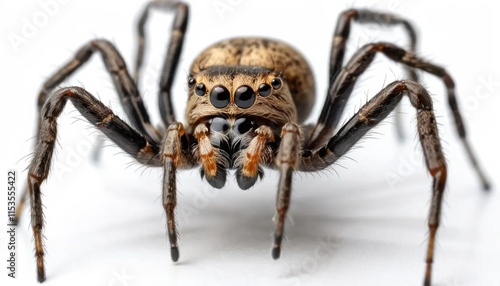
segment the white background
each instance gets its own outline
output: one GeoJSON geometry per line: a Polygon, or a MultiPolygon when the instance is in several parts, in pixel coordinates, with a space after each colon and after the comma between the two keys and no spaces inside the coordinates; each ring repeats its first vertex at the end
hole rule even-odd
{"type": "MultiPolygon", "coordinates": [[[[164,212],[161,203],[161,169],[145,169],[114,147],[103,148],[100,163],[92,163],[90,146],[96,142],[97,134],[69,104],[59,121],[59,143],[51,177],[43,186],[46,224],[46,247],[47,285],[326,285],[422,285],[427,234],[426,219],[429,206],[431,180],[422,164],[420,148],[416,139],[414,111],[405,99],[403,113],[407,141],[398,143],[391,118],[379,126],[350,153],[329,171],[295,176],[291,211],[286,225],[287,237],[280,260],[274,262],[270,255],[277,176],[274,171],[268,171],[264,180],[248,191],[240,191],[232,178],[223,190],[214,190],[199,179],[198,170],[179,172],[178,219],[181,255],[179,263],[171,263],[166,236],[164,212]]],[[[457,92],[473,146],[494,185],[498,185],[499,160],[498,138],[500,81],[498,31],[500,16],[488,1],[341,1],[321,5],[308,1],[285,1],[211,0],[191,2],[191,19],[174,89],[174,103],[180,120],[185,103],[185,78],[191,61],[199,51],[214,41],[230,36],[263,35],[282,39],[294,45],[305,54],[315,72],[319,99],[311,123],[317,117],[326,90],[328,59],[332,34],[339,12],[353,6],[393,12],[405,16],[416,24],[419,34],[419,55],[443,65],[453,76],[457,84],[457,92]],[[229,9],[216,11],[217,4],[229,9]]],[[[134,50],[134,22],[145,1],[87,1],[67,0],[48,12],[36,1],[1,1],[0,11],[1,115],[1,170],[6,179],[8,168],[19,171],[18,187],[23,187],[33,143],[36,96],[44,80],[83,44],[92,39],[103,37],[113,41],[130,64],[134,50]],[[35,30],[23,35],[27,23],[33,23],[35,30]],[[13,44],[12,37],[23,37],[23,43],[13,44]]],[[[433,95],[443,144],[449,165],[449,178],[435,255],[433,285],[500,285],[500,199],[496,186],[490,194],[483,193],[456,135],[444,95],[443,83],[431,76],[424,76],[424,84],[433,95]]],[[[6,194],[0,197],[1,225],[1,278],[11,285],[36,285],[34,253],[28,211],[17,229],[17,279],[6,279],[7,237],[5,230],[6,194]]],[[[159,123],[156,101],[156,79],[173,17],[154,12],[149,27],[148,67],[140,87],[154,120],[159,123]]],[[[99,56],[94,56],[90,63],[63,84],[83,86],[125,118],[112,84],[99,56]]],[[[405,77],[401,68],[378,55],[376,62],[363,77],[347,107],[345,119],[388,82],[405,77]]],[[[402,29],[354,25],[349,54],[368,41],[383,40],[408,46],[402,29]]]]}

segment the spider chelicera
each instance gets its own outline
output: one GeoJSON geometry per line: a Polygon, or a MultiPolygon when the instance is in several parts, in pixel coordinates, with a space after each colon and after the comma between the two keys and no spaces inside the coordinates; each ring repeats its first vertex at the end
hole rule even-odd
{"type": "Polygon", "coordinates": [[[163,168],[163,205],[166,212],[168,236],[172,260],[179,260],[175,214],[177,189],[176,184],[176,171],[201,166],[200,173],[212,187],[223,188],[230,170],[235,170],[234,175],[240,188],[245,189],[252,187],[263,173],[262,167],[277,169],[279,173],[276,226],[271,256],[276,260],[280,255],[286,214],[290,204],[292,175],[296,171],[313,172],[327,168],[349,151],[366,133],[389,115],[406,94],[416,111],[419,138],[428,170],[433,179],[432,194],[428,225],[429,234],[424,285],[430,285],[436,233],[439,224],[443,193],[446,183],[447,169],[438,133],[432,100],[428,93],[418,82],[416,69],[438,76],[446,86],[449,107],[452,111],[459,136],[484,188],[488,189],[489,185],[468,143],[463,122],[455,98],[454,82],[446,70],[415,55],[416,35],[414,29],[408,21],[392,14],[360,9],[347,10],[340,14],[333,38],[329,66],[329,87],[322,111],[314,125],[301,125],[308,116],[315,102],[315,87],[311,69],[302,55],[286,43],[272,39],[260,38],[235,38],[217,42],[200,53],[191,66],[187,81],[188,99],[184,124],[179,122],[173,111],[171,90],[183,45],[188,21],[188,6],[184,3],[171,3],[154,1],[145,7],[138,25],[138,48],[133,77],[129,72],[119,52],[109,41],[101,39],[91,41],[79,49],[73,59],[56,71],[44,84],[38,98],[39,113],[37,139],[34,156],[29,168],[28,189],[23,196],[15,218],[19,218],[25,198],[29,195],[36,253],[38,282],[45,281],[43,238],[43,218],[40,186],[48,176],[57,136],[57,120],[68,99],[85,118],[128,154],[144,165],[163,168]],[[176,12],[161,78],[158,101],[164,128],[153,128],[137,87],[140,78],[145,46],[145,25],[150,9],[165,8],[176,12]],[[381,53],[393,61],[404,64],[409,79],[390,83],[365,104],[336,132],[347,101],[359,77],[369,67],[377,53],[381,53]],[[117,90],[130,124],[123,121],[95,97],[81,87],[55,88],[87,62],[94,52],[100,53],[117,90]],[[388,26],[401,25],[410,38],[410,49],[406,50],[387,42],[369,43],[360,48],[344,66],[346,44],[352,22],[375,23],[388,26]]]}

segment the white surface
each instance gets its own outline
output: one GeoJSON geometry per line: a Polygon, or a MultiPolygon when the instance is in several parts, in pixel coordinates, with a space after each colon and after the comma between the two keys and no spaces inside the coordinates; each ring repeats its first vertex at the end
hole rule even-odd
{"type": "MultiPolygon", "coordinates": [[[[286,224],[287,236],[280,261],[273,261],[270,254],[277,174],[267,171],[265,180],[243,193],[231,179],[223,190],[214,190],[201,180],[196,170],[179,173],[178,217],[181,257],[179,263],[171,263],[167,244],[164,213],[161,204],[161,169],[143,169],[115,147],[104,148],[101,162],[97,166],[91,162],[90,151],[84,147],[94,144],[97,133],[84,122],[69,104],[60,121],[59,146],[51,177],[43,186],[46,223],[47,285],[422,285],[427,233],[426,220],[430,199],[430,179],[422,165],[416,137],[414,112],[405,100],[404,117],[408,140],[398,145],[391,120],[377,128],[351,152],[333,170],[312,174],[300,174],[295,177],[290,218],[286,224]],[[392,175],[401,180],[391,185],[386,178],[392,175]]],[[[340,1],[320,7],[310,2],[290,3],[286,1],[221,1],[191,1],[191,20],[174,90],[177,113],[181,119],[185,98],[184,79],[192,59],[208,44],[228,36],[265,35],[285,40],[300,49],[310,61],[316,75],[319,98],[312,121],[318,115],[326,88],[328,55],[338,12],[352,6],[394,11],[413,21],[419,30],[419,54],[448,68],[456,81],[459,101],[465,116],[471,141],[495,187],[489,195],[482,193],[457,138],[447,109],[442,83],[429,75],[423,80],[433,95],[450,172],[435,258],[433,285],[500,285],[500,223],[500,197],[498,193],[499,152],[497,140],[500,81],[497,29],[500,23],[495,9],[485,1],[439,1],[340,1]],[[214,7],[218,3],[235,5],[218,15],[214,7]],[[489,90],[483,86],[484,80],[495,82],[489,90]]],[[[80,45],[98,36],[113,40],[130,64],[134,48],[134,19],[144,1],[131,1],[121,4],[74,0],[60,5],[25,43],[16,48],[9,42],[9,35],[21,33],[25,24],[44,11],[40,5],[15,1],[1,1],[1,26],[2,131],[1,150],[2,174],[12,167],[22,172],[29,163],[35,119],[35,98],[43,81],[59,66],[70,58],[80,45]]],[[[172,18],[155,12],[149,30],[151,42],[148,60],[148,73],[140,87],[155,121],[159,123],[156,106],[156,78],[172,18]]],[[[358,87],[346,110],[346,118],[386,83],[405,77],[402,69],[380,56],[358,87]]],[[[112,85],[100,59],[96,57],[65,84],[84,86],[123,115],[112,85]]],[[[29,216],[26,211],[18,228],[18,279],[7,279],[4,265],[0,277],[10,285],[36,285],[35,264],[29,216]]],[[[406,40],[401,29],[381,29],[375,26],[361,28],[355,25],[349,51],[368,41],[380,39],[405,46],[406,40]]],[[[5,225],[3,220],[0,235],[1,260],[7,257],[5,225]]],[[[6,195],[0,197],[1,216],[5,218],[6,195]]],[[[25,171],[17,182],[24,186],[25,171]]]]}

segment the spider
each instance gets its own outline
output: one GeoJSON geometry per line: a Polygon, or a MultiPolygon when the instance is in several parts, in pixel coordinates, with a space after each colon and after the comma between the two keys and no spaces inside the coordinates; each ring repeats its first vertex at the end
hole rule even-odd
{"type": "Polygon", "coordinates": [[[79,49],[73,59],[61,67],[44,83],[38,98],[39,110],[37,140],[33,159],[29,167],[28,186],[16,214],[17,219],[29,194],[37,267],[37,280],[42,283],[45,279],[43,236],[44,219],[42,212],[41,185],[48,176],[57,136],[57,121],[68,99],[86,119],[128,154],[144,165],[163,168],[163,184],[162,201],[166,215],[171,257],[174,262],[179,260],[175,212],[177,200],[176,178],[178,170],[200,167],[201,176],[214,188],[222,188],[230,174],[234,174],[238,186],[245,190],[251,188],[263,174],[263,167],[277,169],[279,173],[274,240],[272,247],[272,258],[279,259],[281,252],[285,221],[291,198],[293,172],[315,172],[329,167],[350,150],[365,134],[388,116],[398,105],[403,96],[408,96],[417,114],[418,133],[428,172],[433,177],[432,198],[428,222],[429,234],[424,285],[430,285],[436,233],[439,225],[442,201],[447,175],[447,168],[440,141],[431,97],[418,81],[416,69],[435,75],[442,80],[447,89],[448,104],[452,111],[459,136],[484,189],[489,189],[489,184],[467,140],[464,124],[456,100],[453,80],[445,69],[415,55],[416,33],[411,23],[405,19],[388,13],[362,9],[351,9],[341,13],[333,36],[329,65],[329,86],[322,110],[315,124],[304,124],[315,102],[315,87],[311,68],[303,56],[289,44],[274,39],[260,38],[234,38],[220,41],[205,49],[194,59],[187,78],[188,98],[184,124],[178,121],[173,109],[171,90],[183,45],[188,24],[189,6],[182,2],[166,2],[152,1],[144,8],[138,24],[138,46],[133,76],[130,74],[122,57],[114,45],[105,39],[92,40],[79,49]],[[158,103],[164,128],[153,127],[137,86],[140,79],[145,47],[145,24],[152,9],[165,9],[175,13],[169,44],[163,67],[158,98],[158,103]],[[396,81],[387,85],[357,111],[346,123],[339,127],[339,121],[358,78],[370,66],[377,53],[381,53],[391,60],[403,64],[409,79],[396,81]],[[100,53],[116,88],[130,124],[122,120],[94,96],[81,87],[56,88],[69,76],[79,69],[95,52],[100,53]],[[387,26],[402,25],[410,40],[410,49],[406,50],[388,42],[377,42],[364,45],[344,64],[346,46],[352,22],[375,23],[387,26]]]}

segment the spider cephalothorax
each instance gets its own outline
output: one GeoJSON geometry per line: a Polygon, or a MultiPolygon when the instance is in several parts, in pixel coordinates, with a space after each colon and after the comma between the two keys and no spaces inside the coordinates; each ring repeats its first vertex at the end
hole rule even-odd
{"type": "Polygon", "coordinates": [[[262,176],[263,172],[259,164],[272,167],[279,142],[281,127],[290,122],[298,122],[297,106],[305,103],[300,109],[302,120],[310,110],[314,93],[314,85],[311,75],[311,70],[304,58],[298,52],[288,45],[275,40],[259,38],[237,38],[216,43],[201,53],[194,61],[188,81],[189,92],[186,113],[186,121],[199,144],[195,144],[194,156],[201,158],[202,166],[201,173],[213,187],[220,188],[224,186],[228,169],[236,169],[236,179],[241,189],[247,189],[255,184],[258,176],[262,176]]]}
{"type": "MultiPolygon", "coordinates": [[[[407,21],[391,14],[359,9],[347,10],[340,15],[333,37],[330,57],[329,86],[323,108],[315,124],[303,125],[315,102],[315,90],[312,72],[304,57],[289,45],[279,41],[261,38],[237,38],[219,42],[202,51],[192,64],[187,82],[188,98],[184,124],[177,121],[172,106],[172,84],[182,48],[188,19],[188,6],[183,3],[169,3],[154,0],[145,9],[139,22],[139,43],[134,78],[130,75],[120,54],[110,42],[105,40],[94,40],[83,46],[71,61],[59,69],[44,85],[38,99],[40,113],[38,124],[37,143],[28,176],[28,187],[31,204],[31,224],[34,232],[38,280],[45,280],[43,238],[43,220],[40,185],[48,176],[57,135],[57,119],[69,99],[83,116],[117,145],[143,165],[163,167],[163,204],[167,218],[167,227],[172,260],[179,260],[175,212],[177,201],[176,175],[178,170],[200,167],[201,173],[213,187],[223,188],[229,170],[234,169],[237,182],[241,189],[249,189],[263,173],[262,167],[277,169],[280,175],[276,207],[277,216],[272,255],[275,259],[280,256],[285,219],[290,203],[293,172],[298,171],[317,171],[329,167],[350,150],[366,133],[389,115],[397,106],[403,96],[408,96],[416,112],[419,137],[427,168],[433,179],[432,196],[429,218],[429,241],[426,260],[425,285],[430,284],[436,232],[439,225],[442,200],[447,176],[447,168],[441,146],[431,96],[418,82],[414,69],[419,69],[441,78],[447,89],[448,100],[460,137],[485,189],[490,187],[468,143],[462,119],[456,103],[453,80],[446,70],[420,58],[414,52],[416,37],[412,25],[407,21]],[[159,88],[159,108],[165,128],[153,128],[137,87],[140,76],[145,41],[144,29],[149,9],[165,6],[175,10],[176,15],[159,88]],[[65,79],[85,63],[95,51],[101,53],[131,124],[124,122],[102,103],[82,87],[70,87],[52,91],[65,79]],[[363,106],[342,126],[338,128],[340,117],[359,77],[371,64],[377,52],[405,66],[409,79],[390,83],[363,106]],[[362,47],[344,64],[345,49],[352,21],[404,26],[411,42],[409,51],[389,43],[369,43],[362,47]]],[[[23,205],[18,208],[17,218],[23,205]]]]}

